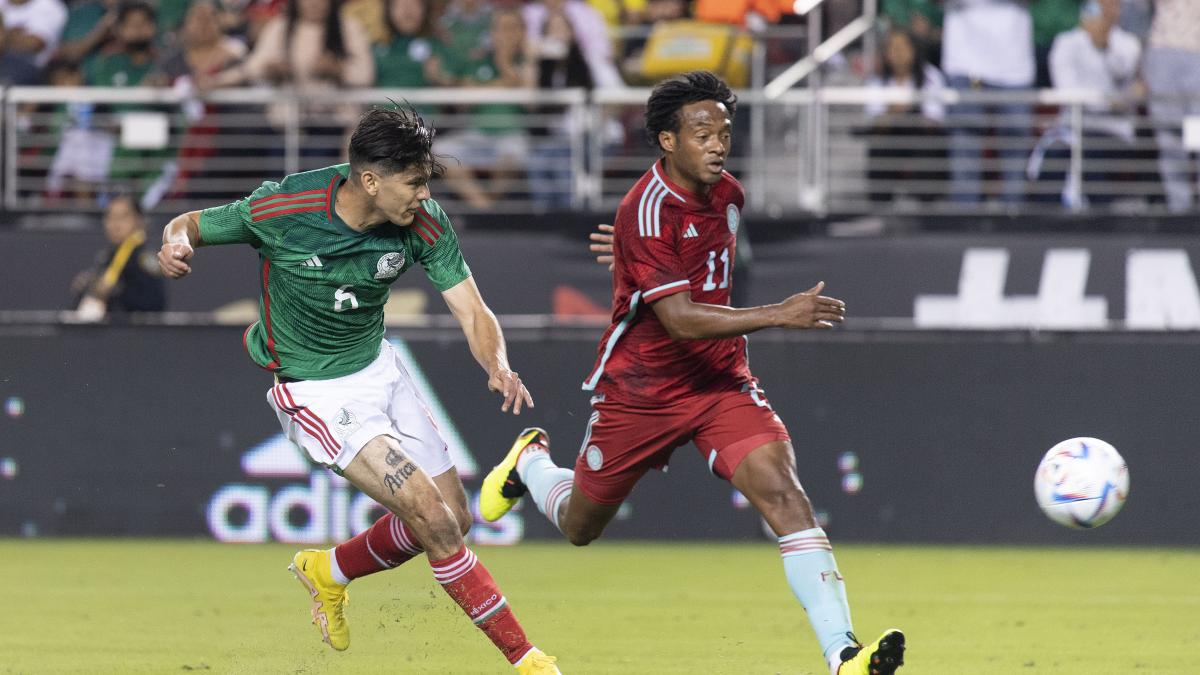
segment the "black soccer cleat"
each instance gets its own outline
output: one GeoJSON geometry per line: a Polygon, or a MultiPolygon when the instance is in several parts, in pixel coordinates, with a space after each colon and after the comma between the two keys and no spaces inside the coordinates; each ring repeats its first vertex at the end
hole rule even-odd
{"type": "Polygon", "coordinates": [[[509,474],[501,488],[501,494],[504,498],[511,499],[518,499],[528,493],[528,487],[521,481],[520,477],[515,468],[510,470],[509,474]]]}

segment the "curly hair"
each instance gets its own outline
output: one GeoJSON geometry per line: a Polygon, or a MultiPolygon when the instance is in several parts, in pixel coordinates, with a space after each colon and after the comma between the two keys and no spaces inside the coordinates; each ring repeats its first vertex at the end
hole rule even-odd
{"type": "Polygon", "coordinates": [[[408,104],[397,104],[387,108],[373,108],[364,113],[352,135],[349,146],[349,158],[351,170],[357,174],[366,169],[370,169],[383,176],[390,176],[416,166],[427,168],[432,178],[439,176],[445,171],[432,149],[435,129],[426,125],[421,116],[408,104]]]}
{"type": "Polygon", "coordinates": [[[665,130],[678,134],[682,120],[680,112],[683,107],[692,103],[710,100],[724,104],[732,118],[736,111],[737,98],[726,83],[716,75],[708,71],[690,71],[660,82],[655,86],[647,102],[645,113],[645,126],[648,142],[653,146],[661,149],[659,134],[665,130]]]}

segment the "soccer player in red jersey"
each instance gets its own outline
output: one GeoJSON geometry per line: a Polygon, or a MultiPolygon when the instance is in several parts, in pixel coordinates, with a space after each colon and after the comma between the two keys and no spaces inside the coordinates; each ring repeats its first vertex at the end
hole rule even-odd
{"type": "Polygon", "coordinates": [[[600,536],[638,480],[650,469],[665,467],[673,450],[691,440],[715,475],[731,482],[760,512],[778,537],[787,582],[806,610],[833,675],[891,675],[903,662],[904,634],[893,628],[865,648],[853,635],[845,589],[828,540],[799,481],[789,433],[748,368],[746,334],[766,328],[829,329],[844,320],[844,302],[821,294],[823,282],[773,305],[744,308],[729,307],[735,237],[745,196],[740,183],[723,169],[730,150],[736,99],[725,83],[709,72],[690,72],[657,84],[648,101],[645,116],[648,135],[663,155],[622,200],[613,227],[614,290],[612,323],[601,340],[597,360],[582,387],[593,392],[591,415],[574,470],[556,467],[550,459],[548,434],[536,427],[523,431],[504,460],[485,479],[480,505],[485,519],[499,519],[527,491],[540,509],[574,545],[585,545],[600,536]]]}

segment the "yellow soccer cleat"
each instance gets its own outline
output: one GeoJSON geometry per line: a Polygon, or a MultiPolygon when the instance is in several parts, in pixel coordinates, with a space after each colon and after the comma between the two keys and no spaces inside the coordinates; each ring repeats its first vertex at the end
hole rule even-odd
{"type": "Polygon", "coordinates": [[[836,675],[892,675],[904,663],[905,637],[901,630],[893,628],[885,631],[881,637],[873,643],[859,650],[841,663],[836,675]]]}
{"type": "Polygon", "coordinates": [[[536,444],[549,448],[548,434],[542,429],[537,427],[531,427],[525,429],[520,433],[505,458],[489,472],[482,483],[480,498],[480,513],[485,520],[493,522],[499,519],[509,511],[527,491],[516,471],[517,461],[521,454],[529,445],[536,444]]]}
{"type": "Polygon", "coordinates": [[[561,672],[556,665],[556,658],[546,654],[535,648],[534,648],[515,666],[518,675],[561,675],[561,672]]]}
{"type": "Polygon", "coordinates": [[[335,650],[342,651],[348,648],[350,639],[348,626],[344,614],[344,607],[348,600],[348,592],[346,586],[332,581],[330,569],[330,555],[328,550],[307,549],[296,553],[288,568],[304,586],[313,600],[311,611],[312,621],[320,630],[323,640],[335,650]]]}

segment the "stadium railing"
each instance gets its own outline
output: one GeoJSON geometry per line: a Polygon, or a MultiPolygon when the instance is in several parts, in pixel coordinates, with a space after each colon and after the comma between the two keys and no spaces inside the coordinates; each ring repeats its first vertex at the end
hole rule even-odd
{"type": "MultiPolygon", "coordinates": [[[[37,212],[96,211],[96,195],[120,186],[150,193],[160,209],[177,211],[240,198],[261,181],[343,160],[347,132],[359,112],[370,105],[406,99],[431,118],[445,147],[483,180],[509,178],[507,189],[486,211],[515,214],[572,209],[611,210],[657,155],[642,136],[641,115],[649,89],[573,90],[496,90],[492,89],[350,90],[323,94],[264,89],[220,90],[198,97],[172,89],[10,88],[1,92],[4,130],[3,206],[8,210],[37,212]]],[[[1113,103],[1095,91],[1039,90],[1023,92],[939,91],[935,96],[861,86],[792,89],[773,99],[759,90],[740,91],[734,151],[726,167],[747,185],[750,205],[771,216],[800,213],[993,213],[1109,211],[1140,214],[1166,211],[1155,134],[1167,128],[1137,112],[1139,102],[1123,102],[1130,112],[1120,119],[1097,122],[1095,111],[1113,103]],[[896,105],[899,112],[872,117],[865,110],[896,105]],[[944,116],[921,114],[926,103],[939,103],[944,116]]],[[[441,184],[438,197],[460,210],[471,211],[449,184],[441,184]]]]}

